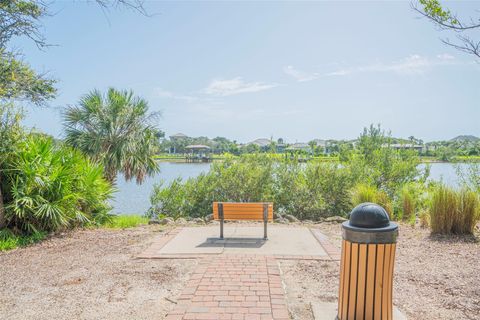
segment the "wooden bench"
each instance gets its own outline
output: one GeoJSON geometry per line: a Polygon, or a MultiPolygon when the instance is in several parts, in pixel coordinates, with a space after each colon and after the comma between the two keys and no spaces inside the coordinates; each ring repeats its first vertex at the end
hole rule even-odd
{"type": "Polygon", "coordinates": [[[273,203],[265,202],[250,203],[234,202],[213,202],[213,218],[220,221],[220,239],[224,239],[223,232],[224,220],[239,220],[264,221],[264,239],[267,239],[267,221],[273,221],[273,203]]]}

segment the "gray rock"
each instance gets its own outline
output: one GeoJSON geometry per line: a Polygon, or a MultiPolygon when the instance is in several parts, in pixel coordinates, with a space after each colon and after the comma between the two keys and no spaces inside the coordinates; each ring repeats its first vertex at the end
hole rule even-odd
{"type": "Polygon", "coordinates": [[[311,220],[303,220],[302,222],[305,224],[313,224],[313,221],[311,220]]]}
{"type": "Polygon", "coordinates": [[[283,218],[278,218],[274,220],[274,222],[284,224],[288,224],[289,222],[289,221],[283,218]]]}
{"type": "Polygon", "coordinates": [[[191,220],[193,221],[191,222],[198,224],[203,224],[206,222],[201,218],[195,218],[191,220]]]}
{"type": "Polygon", "coordinates": [[[283,217],[288,220],[290,222],[299,222],[299,219],[292,215],[288,214],[283,217]]]}
{"type": "Polygon", "coordinates": [[[219,221],[213,220],[207,223],[214,225],[218,225],[221,223],[219,221]]]}
{"type": "Polygon", "coordinates": [[[160,220],[159,220],[155,217],[153,218],[151,218],[148,223],[150,225],[160,224],[160,220]]]}
{"type": "Polygon", "coordinates": [[[173,219],[169,217],[166,217],[164,218],[159,221],[161,223],[159,224],[165,225],[169,225],[174,223],[174,220],[173,219]]]}
{"type": "Polygon", "coordinates": [[[331,216],[333,217],[329,217],[324,220],[326,222],[341,223],[346,221],[349,220],[343,217],[337,216],[331,216]]]}
{"type": "Polygon", "coordinates": [[[178,218],[175,222],[176,224],[183,225],[187,224],[187,220],[184,218],[178,218]]]}
{"type": "Polygon", "coordinates": [[[282,214],[278,212],[274,212],[273,215],[274,219],[281,219],[283,218],[282,214]]]}
{"type": "Polygon", "coordinates": [[[205,216],[205,220],[207,223],[213,220],[213,214],[208,214],[210,215],[205,216]]]}

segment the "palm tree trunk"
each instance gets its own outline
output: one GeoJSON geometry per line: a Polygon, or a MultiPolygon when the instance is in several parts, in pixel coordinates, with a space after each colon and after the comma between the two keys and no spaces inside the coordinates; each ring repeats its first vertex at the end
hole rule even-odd
{"type": "Polygon", "coordinates": [[[108,168],[106,168],[105,171],[104,177],[112,186],[115,185],[116,181],[117,173],[115,170],[108,168]]]}

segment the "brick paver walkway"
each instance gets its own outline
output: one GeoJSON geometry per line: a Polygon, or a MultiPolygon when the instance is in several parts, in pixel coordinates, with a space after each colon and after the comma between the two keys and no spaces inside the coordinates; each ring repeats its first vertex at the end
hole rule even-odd
{"type": "Polygon", "coordinates": [[[166,319],[170,320],[177,319],[290,319],[287,308],[278,265],[274,257],[245,255],[222,255],[224,256],[204,257],[199,263],[178,300],[176,308],[167,315],[166,319]]]}

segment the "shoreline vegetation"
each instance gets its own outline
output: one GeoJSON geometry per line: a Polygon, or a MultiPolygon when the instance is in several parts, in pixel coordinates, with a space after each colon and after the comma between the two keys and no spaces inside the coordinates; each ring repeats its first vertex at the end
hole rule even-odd
{"type": "MultiPolygon", "coordinates": [[[[447,160],[443,160],[436,157],[419,156],[419,162],[424,164],[433,163],[476,163],[480,162],[480,156],[455,156],[447,160]]],[[[310,157],[295,155],[289,155],[274,153],[264,152],[264,154],[270,157],[279,159],[280,160],[295,158],[295,157],[303,159],[314,162],[341,162],[340,156],[336,155],[328,156],[314,156],[310,157]]],[[[187,154],[160,153],[155,155],[154,158],[156,161],[163,162],[187,162],[186,160],[187,154]]],[[[235,155],[228,153],[224,153],[220,154],[214,154],[210,156],[213,161],[220,161],[224,160],[228,158],[240,158],[242,155],[235,155]]]]}
{"type": "Polygon", "coordinates": [[[353,207],[361,202],[375,202],[384,207],[393,219],[414,224],[418,220],[424,226],[435,226],[431,232],[452,233],[472,233],[479,218],[480,165],[472,165],[468,172],[461,173],[464,184],[461,190],[451,190],[439,183],[428,181],[429,167],[419,168],[420,163],[431,158],[420,157],[416,150],[388,147],[391,139],[379,125],[365,128],[352,148],[341,148],[337,154],[312,156],[302,152],[273,153],[255,148],[241,155],[223,154],[214,156],[210,171],[184,181],[176,179],[167,185],[157,184],[151,195],[151,207],[145,217],[112,217],[109,201],[114,195],[117,174],[141,184],[145,178],[159,172],[159,160],[182,161],[184,155],[157,154],[161,150],[160,131],[151,124],[156,114],[149,114],[147,102],[130,92],[110,88],[105,94],[95,90],[82,97],[78,105],[69,107],[64,115],[66,139],[62,141],[37,132],[30,132],[21,126],[22,112],[12,105],[0,108],[2,120],[0,146],[5,156],[0,160],[0,219],[1,245],[4,250],[43,240],[46,235],[71,229],[88,227],[125,228],[145,223],[147,218],[204,219],[211,213],[211,206],[213,201],[271,201],[275,203],[278,223],[288,216],[292,219],[317,221],[334,216],[346,217],[353,207]],[[441,188],[448,197],[439,201],[432,201],[441,188]]]}
{"type": "Polygon", "coordinates": [[[375,202],[384,207],[392,219],[431,228],[432,233],[451,234],[472,234],[480,218],[480,201],[479,197],[480,185],[480,165],[473,164],[468,170],[458,172],[462,185],[457,189],[446,187],[442,182],[429,180],[430,166],[418,167],[423,159],[413,150],[385,148],[385,142],[389,139],[380,127],[372,125],[364,130],[358,139],[357,147],[339,158],[327,157],[335,161],[309,161],[305,163],[298,158],[269,153],[244,154],[239,156],[224,155],[222,161],[213,161],[210,171],[186,180],[176,179],[168,184],[162,183],[155,185],[151,197],[151,207],[147,214],[150,217],[179,219],[180,218],[206,218],[211,212],[211,204],[215,201],[225,201],[244,202],[273,201],[278,223],[286,216],[301,220],[319,221],[332,216],[346,217],[353,207],[363,202],[375,202]]]}

